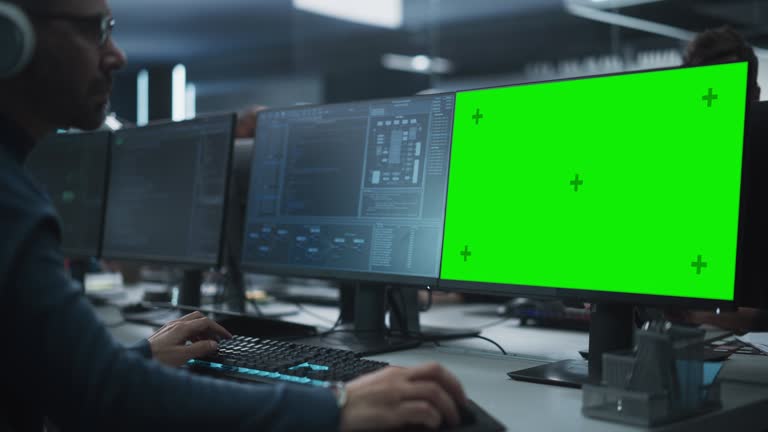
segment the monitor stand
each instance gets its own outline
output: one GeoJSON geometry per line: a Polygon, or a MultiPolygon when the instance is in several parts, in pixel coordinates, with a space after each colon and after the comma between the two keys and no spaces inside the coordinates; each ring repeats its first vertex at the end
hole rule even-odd
{"type": "Polygon", "coordinates": [[[362,356],[366,356],[418,347],[424,341],[444,340],[478,335],[480,330],[446,329],[435,329],[435,332],[425,333],[419,324],[419,310],[417,298],[418,289],[411,287],[400,287],[363,282],[352,284],[348,284],[340,286],[340,323],[333,329],[317,337],[300,340],[306,343],[353,351],[362,356]],[[386,311],[390,312],[388,327],[386,323],[386,311]]]}
{"type": "Polygon", "coordinates": [[[246,289],[245,276],[237,263],[232,262],[227,268],[227,272],[226,283],[224,287],[224,302],[228,310],[246,314],[246,289]]]}
{"type": "Polygon", "coordinates": [[[393,331],[407,334],[413,337],[417,337],[423,341],[442,341],[456,339],[476,337],[480,335],[481,330],[470,328],[448,328],[432,326],[425,326],[420,323],[418,300],[418,288],[408,287],[392,287],[389,291],[391,308],[390,321],[390,326],[393,331]]]}
{"type": "MultiPolygon", "coordinates": [[[[207,313],[218,313],[224,315],[240,316],[244,319],[251,317],[265,319],[275,319],[298,313],[294,311],[264,312],[257,309],[255,314],[247,312],[245,308],[245,289],[244,274],[236,267],[229,269],[230,273],[225,289],[225,303],[204,306],[202,302],[201,287],[204,273],[200,270],[185,270],[179,289],[179,293],[176,301],[169,305],[184,312],[189,312],[197,310],[207,313]]],[[[155,302],[154,306],[163,307],[162,302],[155,302]]]]}
{"type": "Polygon", "coordinates": [[[340,288],[340,304],[341,312],[339,321],[334,328],[316,337],[301,339],[299,342],[356,352],[361,356],[365,356],[414,348],[420,346],[421,340],[415,338],[393,334],[387,326],[385,320],[388,307],[387,300],[388,286],[364,282],[343,284],[340,288]]]}
{"type": "Polygon", "coordinates": [[[632,349],[634,326],[633,306],[628,304],[620,304],[600,303],[593,304],[590,316],[589,351],[589,360],[565,360],[507,373],[512,379],[537,383],[579,388],[586,383],[599,383],[602,377],[602,354],[606,352],[613,352],[632,349]]]}
{"type": "Polygon", "coordinates": [[[179,290],[177,304],[188,307],[197,307],[201,306],[201,288],[203,277],[201,270],[184,270],[182,280],[179,290]]]}

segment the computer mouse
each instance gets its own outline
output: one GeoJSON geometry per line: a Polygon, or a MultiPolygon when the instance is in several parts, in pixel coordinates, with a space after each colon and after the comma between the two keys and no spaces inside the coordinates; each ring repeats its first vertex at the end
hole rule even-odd
{"type": "Polygon", "coordinates": [[[476,413],[472,410],[470,405],[459,406],[459,412],[461,421],[460,422],[459,427],[469,426],[474,425],[477,421],[476,413]]]}
{"type": "Polygon", "coordinates": [[[529,298],[520,297],[509,300],[497,308],[497,313],[499,316],[512,317],[519,317],[522,315],[529,315],[523,312],[537,310],[540,306],[538,301],[529,298]]]}
{"type": "Polygon", "coordinates": [[[472,408],[475,405],[470,401],[469,405],[459,407],[460,423],[456,426],[451,426],[446,423],[443,424],[436,429],[430,429],[422,425],[410,425],[397,430],[397,432],[420,432],[451,431],[457,431],[468,430],[477,424],[477,418],[472,408]]]}

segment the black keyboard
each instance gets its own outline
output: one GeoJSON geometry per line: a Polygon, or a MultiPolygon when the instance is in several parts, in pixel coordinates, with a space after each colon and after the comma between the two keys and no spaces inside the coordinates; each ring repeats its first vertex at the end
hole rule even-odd
{"type": "Polygon", "coordinates": [[[269,382],[282,381],[326,387],[335,381],[347,382],[361,375],[385,367],[389,363],[361,359],[356,352],[297,343],[237,335],[230,339],[221,341],[217,353],[207,357],[190,360],[187,365],[192,369],[250,381],[269,382]]]}

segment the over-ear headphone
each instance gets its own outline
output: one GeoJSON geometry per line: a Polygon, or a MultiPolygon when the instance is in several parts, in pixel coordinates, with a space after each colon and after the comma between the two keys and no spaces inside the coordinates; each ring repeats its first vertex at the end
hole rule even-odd
{"type": "Polygon", "coordinates": [[[7,2],[0,0],[0,79],[9,78],[18,73],[26,67],[30,60],[34,51],[35,41],[35,34],[31,23],[26,14],[17,6],[7,2]]]}

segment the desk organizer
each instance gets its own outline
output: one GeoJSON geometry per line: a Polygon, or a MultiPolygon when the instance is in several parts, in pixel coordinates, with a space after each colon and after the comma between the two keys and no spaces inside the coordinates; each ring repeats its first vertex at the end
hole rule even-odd
{"type": "Polygon", "coordinates": [[[582,412],[586,416],[646,427],[655,426],[720,409],[721,405],[719,382],[715,379],[722,363],[704,361],[704,330],[677,327],[668,322],[648,323],[635,333],[636,346],[631,354],[604,353],[602,379],[600,385],[588,384],[583,385],[582,412]]]}

